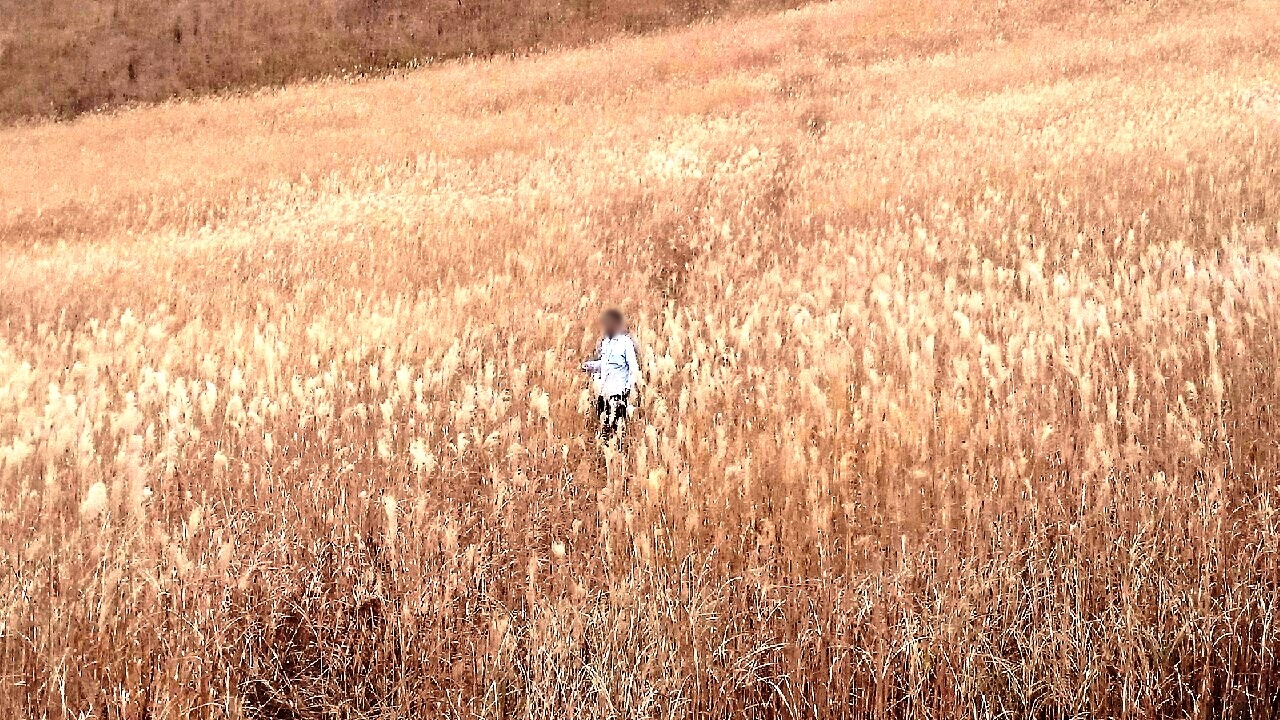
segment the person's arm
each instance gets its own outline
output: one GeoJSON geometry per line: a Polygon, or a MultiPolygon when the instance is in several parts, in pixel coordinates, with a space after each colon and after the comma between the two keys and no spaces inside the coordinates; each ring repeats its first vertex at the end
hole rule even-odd
{"type": "Polygon", "coordinates": [[[582,371],[592,374],[598,374],[602,369],[602,362],[600,359],[600,348],[598,345],[591,360],[584,362],[582,366],[582,371]]]}
{"type": "Polygon", "coordinates": [[[639,376],[639,366],[635,349],[634,341],[628,338],[625,348],[625,360],[627,368],[626,381],[626,387],[629,392],[634,390],[636,384],[639,376]]]}

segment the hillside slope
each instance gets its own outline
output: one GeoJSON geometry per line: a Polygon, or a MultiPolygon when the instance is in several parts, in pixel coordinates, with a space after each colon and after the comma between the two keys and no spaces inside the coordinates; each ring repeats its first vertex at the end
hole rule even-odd
{"type": "Polygon", "coordinates": [[[458,62],[396,78],[323,82],[0,130],[0,717],[1055,717],[1268,716],[1278,704],[1280,629],[1280,459],[1274,410],[1280,397],[1280,20],[1271,2],[1023,5],[845,1],[529,58],[458,62]],[[625,447],[598,449],[590,433],[590,392],[577,364],[593,350],[595,312],[611,304],[627,311],[645,370],[625,447]]]}
{"type": "Polygon", "coordinates": [[[535,51],[596,40],[618,33],[637,33],[723,15],[782,8],[780,0],[313,0],[0,0],[0,122],[25,117],[71,117],[99,107],[219,90],[275,84],[328,74],[355,73],[449,58],[535,51]]]}

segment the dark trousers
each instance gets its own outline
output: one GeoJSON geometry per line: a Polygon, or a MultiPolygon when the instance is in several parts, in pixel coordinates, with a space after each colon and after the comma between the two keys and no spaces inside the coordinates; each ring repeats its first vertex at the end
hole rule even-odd
{"type": "Polygon", "coordinates": [[[619,395],[607,396],[597,396],[597,413],[599,420],[600,435],[604,438],[608,439],[620,432],[625,426],[629,393],[619,395]]]}

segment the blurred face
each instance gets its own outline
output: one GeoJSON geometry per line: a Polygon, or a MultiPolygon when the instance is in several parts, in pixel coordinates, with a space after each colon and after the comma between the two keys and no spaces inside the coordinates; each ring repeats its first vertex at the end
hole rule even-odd
{"type": "Polygon", "coordinates": [[[600,324],[604,333],[609,336],[613,336],[621,333],[623,326],[621,319],[613,315],[605,313],[601,318],[600,324]]]}

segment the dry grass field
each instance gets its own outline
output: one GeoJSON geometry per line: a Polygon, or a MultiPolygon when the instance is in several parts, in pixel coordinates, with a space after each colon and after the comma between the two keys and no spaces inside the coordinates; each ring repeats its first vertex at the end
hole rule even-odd
{"type": "Polygon", "coordinates": [[[368,82],[331,81],[0,131],[0,716],[20,718],[1142,718],[1267,718],[1280,714],[1280,179],[1280,17],[1273,2],[1000,4],[845,1],[529,58],[470,61],[368,82]],[[629,313],[644,367],[639,413],[622,447],[597,449],[586,428],[587,387],[576,365],[592,350],[594,314],[613,303],[629,313]]]}
{"type": "Polygon", "coordinates": [[[541,50],[603,38],[618,32],[638,33],[709,17],[737,15],[785,7],[783,0],[0,0],[0,121],[36,116],[72,117],[96,108],[199,92],[287,82],[332,72],[363,73],[393,67],[410,67],[446,58],[541,50]]]}

